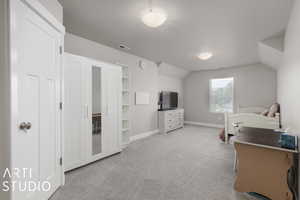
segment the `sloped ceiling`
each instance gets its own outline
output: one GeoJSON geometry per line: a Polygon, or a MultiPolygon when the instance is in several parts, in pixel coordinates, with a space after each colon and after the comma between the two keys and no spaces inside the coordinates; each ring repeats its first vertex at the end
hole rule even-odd
{"type": "Polygon", "coordinates": [[[284,48],[285,32],[281,32],[283,33],[280,33],[265,39],[258,44],[258,49],[261,63],[265,64],[276,69],[279,69],[282,64],[284,52],[284,48]]]}
{"type": "Polygon", "coordinates": [[[59,0],[64,8],[64,21],[67,31],[85,38],[116,48],[121,44],[125,44],[131,48],[127,52],[155,61],[160,61],[191,70],[212,69],[228,67],[252,63],[259,62],[259,57],[257,47],[258,42],[285,29],[289,16],[293,1],[291,0],[183,0],[153,0],[153,5],[154,9],[157,7],[164,10],[168,16],[166,23],[159,28],[153,29],[146,26],[141,22],[141,13],[148,8],[148,0],[59,0]],[[214,57],[208,61],[202,61],[197,58],[197,54],[202,51],[210,51],[214,53],[214,57]]]}

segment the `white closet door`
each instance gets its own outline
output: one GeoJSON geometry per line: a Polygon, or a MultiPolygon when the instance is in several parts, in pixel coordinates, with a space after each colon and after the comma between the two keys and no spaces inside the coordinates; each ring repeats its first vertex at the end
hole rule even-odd
{"type": "Polygon", "coordinates": [[[103,120],[103,140],[104,140],[103,144],[105,153],[107,154],[121,150],[121,140],[120,136],[121,126],[121,84],[122,77],[121,68],[103,68],[103,87],[104,93],[103,100],[105,109],[103,120]]]}
{"type": "Polygon", "coordinates": [[[85,59],[81,57],[68,54],[65,54],[64,77],[64,137],[65,149],[64,147],[65,169],[66,171],[74,168],[79,166],[87,159],[87,155],[86,134],[88,135],[87,124],[89,117],[88,113],[87,96],[88,89],[86,85],[88,81],[87,74],[88,67],[85,59]]]}
{"type": "Polygon", "coordinates": [[[95,61],[84,57],[67,54],[65,56],[64,85],[64,99],[65,141],[65,170],[67,171],[89,163],[121,151],[120,130],[121,132],[121,112],[122,106],[121,101],[122,75],[120,67],[113,67],[108,64],[95,61]],[[99,116],[101,121],[99,122],[99,116]]]}
{"type": "Polygon", "coordinates": [[[22,192],[17,190],[12,193],[14,200],[35,200],[48,199],[61,184],[61,167],[59,161],[61,155],[60,142],[61,137],[60,124],[60,111],[59,106],[60,98],[60,60],[59,47],[61,43],[61,35],[42,18],[20,1],[11,1],[11,7],[14,8],[11,15],[12,25],[11,29],[12,81],[12,106],[13,104],[12,119],[18,123],[12,125],[12,168],[17,168],[21,170],[24,168],[30,168],[32,173],[27,173],[25,177],[14,177],[13,181],[32,181],[41,182],[48,181],[51,185],[51,189],[47,191],[22,192]]]}

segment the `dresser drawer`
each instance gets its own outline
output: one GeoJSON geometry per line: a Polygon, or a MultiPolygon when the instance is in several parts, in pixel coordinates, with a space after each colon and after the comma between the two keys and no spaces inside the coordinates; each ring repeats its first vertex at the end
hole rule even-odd
{"type": "Polygon", "coordinates": [[[173,117],[175,115],[173,114],[177,114],[176,113],[172,111],[168,111],[166,114],[167,117],[173,117]]]}
{"type": "Polygon", "coordinates": [[[162,133],[165,132],[169,132],[173,130],[179,129],[179,128],[183,127],[184,115],[184,110],[182,109],[177,109],[179,110],[160,111],[159,114],[159,127],[162,133]]]}

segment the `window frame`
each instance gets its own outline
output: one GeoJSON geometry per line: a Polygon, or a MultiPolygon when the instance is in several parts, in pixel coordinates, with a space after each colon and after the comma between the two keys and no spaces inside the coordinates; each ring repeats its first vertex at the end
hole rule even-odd
{"type": "Polygon", "coordinates": [[[210,78],[209,83],[209,112],[212,113],[219,114],[230,113],[234,113],[235,109],[235,78],[234,76],[230,76],[228,77],[212,78],[210,78]],[[233,84],[232,91],[232,111],[228,112],[216,111],[212,109],[212,97],[211,93],[212,89],[212,82],[213,80],[217,80],[219,79],[232,79],[233,84]]]}

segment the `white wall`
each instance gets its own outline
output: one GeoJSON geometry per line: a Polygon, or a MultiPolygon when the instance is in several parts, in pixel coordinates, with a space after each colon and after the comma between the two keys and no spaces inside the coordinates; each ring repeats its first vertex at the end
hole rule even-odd
{"type": "Polygon", "coordinates": [[[284,46],[284,42],[285,32],[280,32],[282,33],[277,34],[266,39],[258,43],[258,48],[260,60],[261,63],[265,64],[274,68],[277,69],[282,65],[283,56],[284,46]]]}
{"type": "Polygon", "coordinates": [[[285,31],[284,31],[280,33],[265,39],[261,42],[273,48],[283,52],[284,50],[284,45],[285,31]]]}
{"type": "Polygon", "coordinates": [[[268,106],[276,101],[276,90],[277,86],[276,81],[276,70],[261,64],[255,64],[246,66],[229,68],[214,70],[207,70],[191,73],[184,81],[184,97],[185,119],[187,121],[216,124],[224,124],[224,114],[211,113],[209,110],[209,79],[215,78],[234,77],[234,105],[236,110],[238,105],[245,106],[268,106]]]}
{"type": "Polygon", "coordinates": [[[7,26],[8,12],[7,13],[8,4],[6,0],[2,0],[0,3],[0,62],[0,136],[1,134],[0,143],[0,200],[9,200],[10,192],[3,192],[2,190],[3,176],[3,172],[5,169],[10,167],[10,159],[9,157],[10,153],[9,148],[10,150],[10,139],[9,135],[10,131],[10,122],[9,117],[10,119],[9,109],[10,105],[9,80],[8,55],[5,50],[7,47],[7,32],[4,30],[7,30],[7,26]]]}
{"type": "Polygon", "coordinates": [[[183,79],[191,72],[181,68],[173,68],[175,67],[166,63],[161,63],[159,66],[158,70],[159,74],[159,91],[171,91],[178,92],[179,96],[178,95],[179,100],[178,105],[180,108],[183,108],[183,103],[184,99],[183,94],[183,79]]]}
{"type": "Polygon", "coordinates": [[[178,79],[182,79],[188,75],[191,72],[187,70],[182,68],[175,67],[172,65],[165,63],[161,63],[158,68],[159,74],[164,76],[173,77],[178,79]]]}
{"type": "Polygon", "coordinates": [[[292,11],[289,23],[287,28],[285,42],[285,50],[284,54],[283,63],[279,70],[278,75],[278,101],[281,105],[282,117],[282,122],[284,127],[290,127],[293,132],[300,134],[300,116],[299,118],[300,110],[300,1],[295,1],[294,7],[292,11]]]}
{"type": "Polygon", "coordinates": [[[60,3],[56,0],[37,0],[46,7],[48,11],[52,13],[56,19],[62,23],[63,21],[63,9],[60,3]]]}
{"type": "MultiPolygon", "coordinates": [[[[131,79],[130,84],[130,93],[131,119],[132,127],[131,135],[135,135],[137,134],[155,130],[158,128],[157,117],[157,111],[158,91],[160,90],[159,83],[159,72],[158,68],[155,63],[137,56],[120,51],[101,44],[67,33],[65,37],[65,51],[74,54],[92,58],[103,61],[113,63],[120,63],[129,66],[130,75],[131,79]],[[139,91],[142,92],[150,92],[150,105],[135,105],[134,98],[134,94],[139,91]],[[143,71],[138,65],[139,60],[144,60],[146,67],[143,71]]],[[[172,83],[166,83],[169,81],[174,82],[174,80],[166,80],[162,83],[165,85],[172,85],[172,83]]],[[[169,70],[176,70],[176,67],[172,66],[169,70]]]]}

